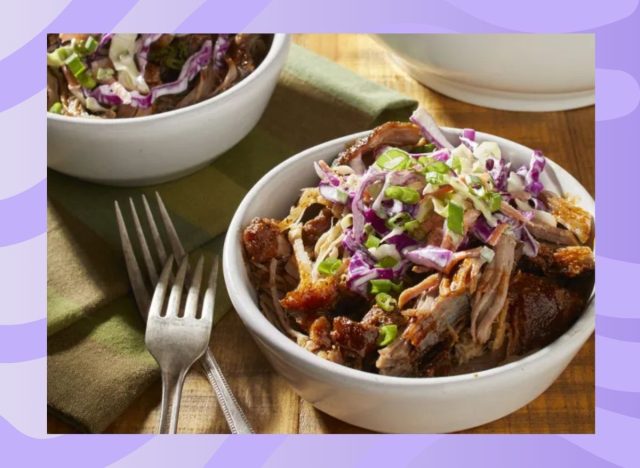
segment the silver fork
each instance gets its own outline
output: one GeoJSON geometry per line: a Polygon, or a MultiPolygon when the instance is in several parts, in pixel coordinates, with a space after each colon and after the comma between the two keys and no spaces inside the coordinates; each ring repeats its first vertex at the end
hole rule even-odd
{"type": "Polygon", "coordinates": [[[203,355],[208,346],[212,323],[216,281],[218,270],[218,260],[214,257],[212,269],[202,303],[200,317],[197,316],[198,304],[203,273],[203,256],[198,260],[188,293],[185,305],[181,308],[181,300],[189,259],[185,256],[172,283],[170,278],[174,256],[170,256],[157,283],[148,313],[145,337],[145,343],[149,351],[159,364],[162,376],[162,401],[159,428],[158,432],[162,434],[176,434],[181,394],[185,376],[194,363],[203,355]],[[166,291],[171,290],[164,313],[166,291]]]}
{"type": "MultiPolygon", "coordinates": [[[[122,212],[117,201],[115,203],[116,216],[125,260],[134,295],[139,311],[146,322],[150,302],[150,293],[156,285],[158,278],[155,261],[152,256],[133,200],[129,200],[134,227],[147,273],[147,278],[150,288],[148,288],[135,255],[122,212]]],[[[247,433],[253,433],[251,426],[233,394],[212,352],[207,348],[204,355],[199,362],[213,389],[231,432],[240,434],[247,433]]],[[[175,259],[179,262],[184,258],[185,252],[166,208],[159,194],[156,191],[156,200],[164,230],[169,241],[169,247],[175,259]]],[[[148,201],[143,194],[142,201],[146,219],[159,265],[164,265],[167,260],[167,251],[165,247],[148,201]]]]}

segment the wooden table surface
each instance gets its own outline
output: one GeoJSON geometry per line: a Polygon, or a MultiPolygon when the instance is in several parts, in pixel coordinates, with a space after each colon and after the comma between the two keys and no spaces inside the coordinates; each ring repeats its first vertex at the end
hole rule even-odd
{"type": "MultiPolygon", "coordinates": [[[[432,113],[440,124],[447,126],[468,127],[502,136],[542,150],[551,158],[567,169],[593,194],[594,188],[594,107],[563,112],[527,113],[500,111],[474,106],[451,99],[425,88],[391,63],[385,52],[367,35],[295,35],[295,42],[316,52],[371,80],[399,91],[416,99],[432,113]]],[[[298,397],[281,377],[275,373],[255,345],[234,311],[225,316],[213,331],[212,348],[235,394],[258,433],[363,433],[368,431],[344,423],[320,412],[298,397]]],[[[465,432],[471,433],[594,433],[594,340],[593,335],[569,366],[546,392],[527,406],[495,422],[465,432]]],[[[191,371],[184,386],[178,431],[182,433],[227,433],[228,429],[206,378],[197,371],[191,371]]],[[[149,389],[106,430],[110,433],[154,433],[157,428],[161,390],[159,381],[149,389]]],[[[73,432],[70,427],[50,416],[49,433],[73,432]]]]}

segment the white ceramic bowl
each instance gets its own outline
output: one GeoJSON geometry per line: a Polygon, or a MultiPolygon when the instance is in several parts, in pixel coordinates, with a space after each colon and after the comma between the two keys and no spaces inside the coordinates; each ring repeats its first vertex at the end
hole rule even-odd
{"type": "Polygon", "coordinates": [[[594,71],[595,43],[593,34],[486,34],[473,35],[451,34],[387,34],[374,36],[392,53],[392,58],[413,77],[425,85],[441,93],[459,100],[482,106],[500,109],[522,111],[549,111],[571,109],[594,104],[594,71]]]}
{"type": "MultiPolygon", "coordinates": [[[[594,306],[589,306],[571,329],[550,345],[518,361],[478,373],[436,378],[407,378],[378,375],[356,370],[327,361],[299,347],[271,324],[257,307],[255,290],[251,284],[243,257],[241,232],[254,216],[283,218],[297,198],[301,188],[317,184],[317,177],[312,166],[312,161],[333,159],[344,145],[367,132],[330,141],[307,150],[285,161],[270,171],[254,186],[241,203],[230,224],[224,247],[223,258],[224,277],[232,303],[247,328],[272,365],[290,384],[299,395],[320,410],[351,424],[375,431],[401,433],[452,432],[477,426],[500,418],[527,404],[546,390],[565,368],[594,330],[594,306]]],[[[550,160],[541,180],[550,188],[555,186],[548,173],[552,170],[564,190],[579,197],[581,206],[590,212],[594,213],[594,202],[588,192],[568,173],[550,160]]],[[[478,132],[478,140],[491,140],[499,143],[505,157],[519,164],[529,163],[531,149],[501,138],[478,132]]],[[[444,129],[448,137],[459,133],[453,129],[444,129]]]]}
{"type": "Polygon", "coordinates": [[[273,92],[281,70],[286,60],[290,43],[290,36],[275,33],[271,48],[262,62],[248,77],[225,92],[194,105],[160,114],[143,117],[118,119],[77,118],[47,113],[48,166],[60,172],[90,181],[113,185],[131,186],[153,184],[180,177],[199,169],[236,144],[250,132],[259,120],[273,92]]]}

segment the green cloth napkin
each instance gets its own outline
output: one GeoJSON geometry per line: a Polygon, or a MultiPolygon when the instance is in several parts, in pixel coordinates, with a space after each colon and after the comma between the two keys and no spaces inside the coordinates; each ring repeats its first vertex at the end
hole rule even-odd
{"type": "MultiPolygon", "coordinates": [[[[140,188],[114,188],[83,182],[49,170],[48,179],[48,403],[50,411],[84,431],[101,432],[159,375],[156,363],[144,348],[144,328],[130,291],[115,221],[113,200],[120,200],[128,217],[128,196],[138,200],[145,193],[151,202],[155,191],[161,193],[186,250],[196,255],[201,252],[221,254],[225,231],[236,208],[247,190],[273,166],[303,149],[336,137],[367,129],[383,121],[398,119],[405,120],[417,103],[407,97],[359,77],[347,70],[300,47],[294,45],[273,96],[260,122],[246,138],[207,167],[190,176],[157,186],[140,188]]],[[[218,319],[231,308],[221,276],[215,314],[218,319]]]]}

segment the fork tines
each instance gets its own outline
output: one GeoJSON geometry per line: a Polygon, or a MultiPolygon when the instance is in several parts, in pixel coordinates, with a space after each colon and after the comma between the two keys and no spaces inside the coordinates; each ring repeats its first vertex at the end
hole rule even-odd
{"type": "Polygon", "coordinates": [[[181,307],[183,290],[185,289],[185,282],[189,262],[186,256],[180,265],[171,288],[168,301],[164,302],[169,285],[174,257],[170,256],[163,269],[153,296],[149,310],[149,317],[163,316],[170,317],[199,318],[206,321],[212,321],[213,315],[216,281],[218,273],[218,258],[214,257],[208,282],[203,296],[201,313],[197,314],[203,273],[204,258],[201,254],[192,277],[184,307],[181,307]],[[183,313],[179,314],[182,309],[183,313]]]}
{"type": "Polygon", "coordinates": [[[158,363],[161,371],[163,386],[159,428],[159,433],[176,433],[178,420],[181,394],[185,376],[194,363],[207,352],[213,319],[213,302],[211,298],[215,291],[217,268],[217,262],[215,258],[202,304],[201,312],[199,318],[197,312],[202,279],[203,257],[199,258],[184,307],[182,299],[189,259],[184,257],[173,280],[170,277],[173,263],[173,254],[167,261],[163,269],[154,292],[147,319],[145,335],[145,343],[148,350],[158,363]],[[170,290],[169,298],[165,300],[168,290],[170,290]]]}
{"type": "MultiPolygon", "coordinates": [[[[150,291],[153,291],[158,280],[158,272],[167,262],[167,251],[150,206],[144,193],[141,197],[150,237],[153,243],[152,248],[148,244],[140,217],[133,199],[129,198],[130,211],[142,261],[147,274],[146,281],[135,253],[123,214],[118,202],[114,201],[118,227],[128,273],[138,308],[145,318],[150,305],[150,291]]],[[[159,194],[156,191],[156,200],[161,221],[172,252],[175,259],[178,263],[182,262],[186,255],[167,210],[159,194]]]]}

